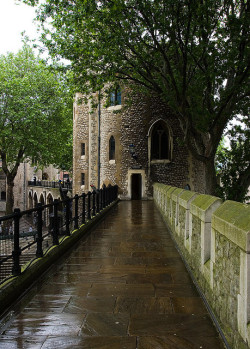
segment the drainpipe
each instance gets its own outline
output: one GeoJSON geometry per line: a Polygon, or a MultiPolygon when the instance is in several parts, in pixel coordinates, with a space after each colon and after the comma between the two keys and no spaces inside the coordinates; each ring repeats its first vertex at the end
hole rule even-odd
{"type": "Polygon", "coordinates": [[[97,186],[99,190],[100,188],[100,166],[101,168],[100,159],[100,139],[101,141],[100,134],[100,128],[101,112],[101,100],[100,91],[99,89],[98,96],[98,184],[97,186]]]}
{"type": "Polygon", "coordinates": [[[26,164],[24,161],[24,165],[23,180],[23,210],[26,210],[26,187],[27,189],[26,184],[26,164]]]}

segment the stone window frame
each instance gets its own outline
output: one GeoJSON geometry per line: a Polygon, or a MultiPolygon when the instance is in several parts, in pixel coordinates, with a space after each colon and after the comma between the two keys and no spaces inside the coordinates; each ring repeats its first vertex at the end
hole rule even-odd
{"type": "Polygon", "coordinates": [[[114,164],[115,162],[115,142],[116,144],[115,138],[112,134],[109,138],[109,153],[108,151],[109,157],[109,162],[110,164],[114,164]],[[112,144],[111,142],[112,140],[112,144]]]}
{"type": "Polygon", "coordinates": [[[157,119],[150,127],[147,135],[148,139],[148,160],[149,164],[167,164],[171,162],[172,161],[173,149],[173,135],[172,130],[168,123],[164,120],[160,118],[161,119],[157,119]],[[154,132],[155,126],[159,123],[161,123],[164,127],[168,134],[168,158],[166,159],[152,159],[151,156],[152,138],[153,130],[154,132]]]}
{"type": "Polygon", "coordinates": [[[80,149],[81,147],[80,151],[81,153],[79,154],[81,154],[80,158],[83,160],[87,159],[86,158],[86,154],[87,148],[86,150],[87,146],[86,148],[86,142],[81,142],[80,149]],[[84,151],[84,156],[83,153],[83,149],[84,151]]]}
{"type": "Polygon", "coordinates": [[[1,194],[0,201],[6,201],[6,191],[2,190],[4,191],[1,191],[1,194]]]}
{"type": "Polygon", "coordinates": [[[109,98],[109,102],[111,107],[114,106],[121,105],[121,100],[122,92],[120,86],[117,86],[116,88],[110,91],[109,98]]]}
{"type": "Polygon", "coordinates": [[[121,110],[122,106],[122,90],[120,86],[116,86],[118,87],[109,90],[108,97],[106,103],[107,110],[112,111],[116,111],[121,110]]]}
{"type": "Polygon", "coordinates": [[[81,175],[81,186],[85,186],[85,181],[86,177],[85,179],[86,175],[85,177],[85,172],[82,172],[81,175]]]}
{"type": "Polygon", "coordinates": [[[86,147],[85,142],[82,142],[81,145],[81,155],[83,156],[84,155],[85,157],[86,151],[86,147]]]}

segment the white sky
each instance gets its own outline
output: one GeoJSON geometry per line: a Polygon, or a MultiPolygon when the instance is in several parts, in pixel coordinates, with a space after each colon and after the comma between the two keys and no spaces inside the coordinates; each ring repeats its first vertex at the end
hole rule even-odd
{"type": "Polygon", "coordinates": [[[16,53],[22,46],[21,32],[25,31],[29,38],[33,39],[37,37],[36,30],[36,24],[32,22],[35,17],[35,9],[27,5],[18,2],[14,0],[0,0],[0,54],[5,54],[8,52],[12,52],[16,53]]]}

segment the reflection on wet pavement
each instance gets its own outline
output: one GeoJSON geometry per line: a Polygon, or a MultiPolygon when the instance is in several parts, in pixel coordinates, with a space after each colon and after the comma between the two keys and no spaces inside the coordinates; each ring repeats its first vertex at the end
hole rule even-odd
{"type": "Polygon", "coordinates": [[[222,349],[223,345],[194,286],[157,210],[152,201],[132,201],[130,202],[120,202],[104,220],[94,229],[89,237],[83,239],[64,260],[60,261],[22,300],[9,315],[9,321],[1,328],[0,349],[41,349],[56,348],[121,349],[222,349]]]}

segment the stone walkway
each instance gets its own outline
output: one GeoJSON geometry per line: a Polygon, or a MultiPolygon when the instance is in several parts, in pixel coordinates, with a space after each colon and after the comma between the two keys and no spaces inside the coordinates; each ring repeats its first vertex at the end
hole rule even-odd
{"type": "Polygon", "coordinates": [[[196,290],[153,202],[130,201],[132,202],[120,202],[92,233],[88,238],[82,240],[68,256],[51,270],[22,300],[9,314],[9,321],[1,328],[0,348],[9,349],[46,349],[64,349],[68,348],[99,349],[219,349],[224,347],[220,340],[203,303],[196,290]]]}

